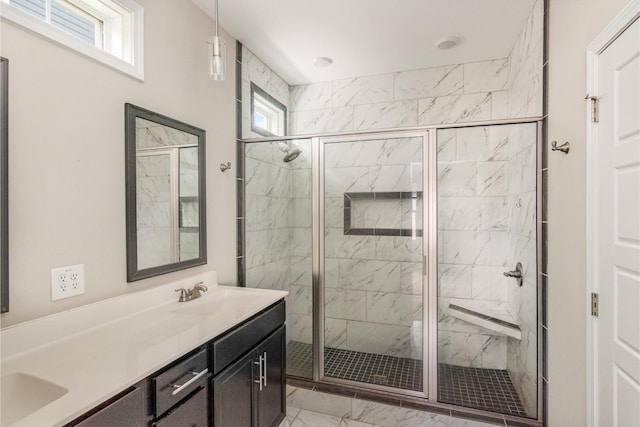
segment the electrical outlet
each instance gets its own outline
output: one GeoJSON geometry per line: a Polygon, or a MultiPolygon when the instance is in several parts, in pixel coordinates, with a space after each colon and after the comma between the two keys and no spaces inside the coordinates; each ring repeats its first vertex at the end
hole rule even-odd
{"type": "Polygon", "coordinates": [[[85,292],[84,279],[84,264],[51,269],[51,293],[52,301],[58,300],[86,293],[85,292]]]}

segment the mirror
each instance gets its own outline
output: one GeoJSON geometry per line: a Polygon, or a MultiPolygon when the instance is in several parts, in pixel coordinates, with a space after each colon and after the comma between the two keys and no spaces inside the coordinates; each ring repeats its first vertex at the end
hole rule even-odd
{"type": "Polygon", "coordinates": [[[9,311],[9,276],[8,253],[8,235],[9,231],[8,226],[8,60],[4,58],[0,57],[0,120],[1,124],[0,129],[0,312],[3,313],[9,311]]]}
{"type": "Polygon", "coordinates": [[[205,131],[190,125],[130,104],[125,104],[125,115],[127,235],[127,281],[130,282],[199,265],[206,264],[205,141],[205,131]]]}

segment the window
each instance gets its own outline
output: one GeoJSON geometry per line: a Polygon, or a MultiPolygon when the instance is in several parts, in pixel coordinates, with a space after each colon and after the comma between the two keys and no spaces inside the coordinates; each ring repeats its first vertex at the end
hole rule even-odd
{"type": "Polygon", "coordinates": [[[0,0],[0,13],[3,19],[7,19],[23,27],[135,77],[143,80],[142,46],[143,24],[143,8],[133,0],[0,0]]]}
{"type": "Polygon", "coordinates": [[[286,116],[287,110],[285,106],[256,85],[251,83],[251,112],[252,110],[251,125],[252,131],[264,136],[282,136],[286,135],[286,116]]]}

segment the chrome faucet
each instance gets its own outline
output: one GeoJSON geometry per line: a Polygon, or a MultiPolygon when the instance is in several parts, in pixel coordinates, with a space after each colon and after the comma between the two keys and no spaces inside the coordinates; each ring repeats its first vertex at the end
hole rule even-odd
{"type": "Polygon", "coordinates": [[[209,289],[202,283],[202,281],[195,284],[193,289],[187,290],[183,288],[177,289],[175,291],[180,293],[179,302],[185,302],[201,297],[201,292],[205,292],[209,289]]]}

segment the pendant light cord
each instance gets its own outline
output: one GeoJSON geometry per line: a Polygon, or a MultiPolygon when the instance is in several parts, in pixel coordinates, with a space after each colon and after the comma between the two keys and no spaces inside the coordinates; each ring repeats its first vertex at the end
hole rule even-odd
{"type": "Polygon", "coordinates": [[[215,25],[216,37],[219,37],[219,28],[218,9],[218,0],[214,0],[214,4],[215,12],[214,10],[215,18],[215,25]]]}

